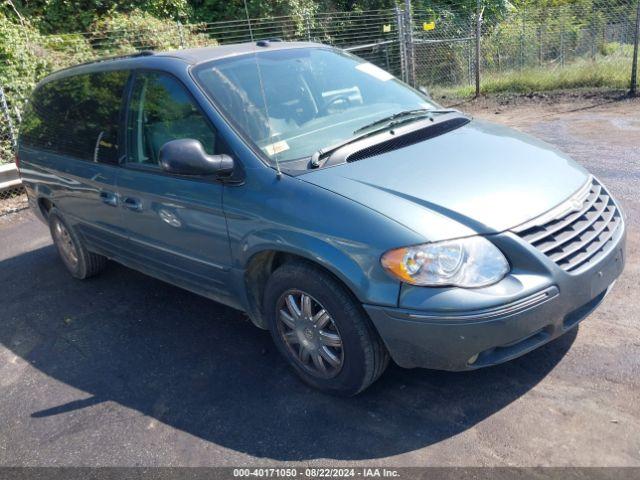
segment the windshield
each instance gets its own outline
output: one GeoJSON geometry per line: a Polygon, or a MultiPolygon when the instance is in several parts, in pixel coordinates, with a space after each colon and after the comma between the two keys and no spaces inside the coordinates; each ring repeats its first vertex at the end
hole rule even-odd
{"type": "Polygon", "coordinates": [[[320,47],[260,51],[253,55],[243,55],[210,62],[197,67],[194,72],[198,82],[235,125],[262,150],[272,162],[284,162],[307,157],[322,148],[342,142],[352,137],[357,130],[389,115],[407,110],[439,108],[427,97],[407,86],[385,71],[352,55],[335,50],[320,47]]]}

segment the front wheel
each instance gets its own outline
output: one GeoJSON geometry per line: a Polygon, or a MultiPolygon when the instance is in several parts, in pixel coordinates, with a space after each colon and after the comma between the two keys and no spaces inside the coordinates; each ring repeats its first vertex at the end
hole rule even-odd
{"type": "Polygon", "coordinates": [[[340,283],[327,273],[307,263],[285,263],[273,273],[267,283],[264,299],[264,311],[268,318],[271,333],[278,349],[290,363],[294,370],[307,384],[326,392],[341,395],[354,395],[365,389],[382,374],[388,363],[389,358],[383,343],[360,305],[340,283]]]}

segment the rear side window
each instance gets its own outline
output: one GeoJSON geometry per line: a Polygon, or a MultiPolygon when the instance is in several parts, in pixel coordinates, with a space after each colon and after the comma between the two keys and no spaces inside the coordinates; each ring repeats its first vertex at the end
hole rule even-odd
{"type": "Polygon", "coordinates": [[[123,95],[128,75],[127,71],[113,71],[73,76],[50,82],[39,88],[34,94],[21,126],[21,142],[24,146],[70,156],[83,160],[110,163],[117,163],[118,159],[119,132],[118,128],[123,95]]]}

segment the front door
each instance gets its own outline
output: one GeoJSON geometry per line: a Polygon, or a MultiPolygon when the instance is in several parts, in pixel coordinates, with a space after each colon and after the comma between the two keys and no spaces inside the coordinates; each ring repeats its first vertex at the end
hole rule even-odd
{"type": "Polygon", "coordinates": [[[124,227],[128,230],[130,245],[127,262],[137,268],[157,277],[225,303],[229,303],[228,277],[230,262],[230,252],[225,218],[222,206],[223,185],[210,177],[181,177],[162,172],[158,160],[159,149],[168,141],[183,138],[193,138],[199,140],[208,154],[219,153],[220,148],[216,133],[184,86],[174,76],[159,72],[137,72],[134,77],[126,122],[127,156],[117,181],[124,227]]]}

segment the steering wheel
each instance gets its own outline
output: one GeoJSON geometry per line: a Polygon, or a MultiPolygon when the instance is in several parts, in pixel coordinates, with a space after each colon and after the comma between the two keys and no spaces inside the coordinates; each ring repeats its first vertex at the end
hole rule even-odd
{"type": "Polygon", "coordinates": [[[327,113],[330,108],[335,104],[336,104],[340,102],[346,102],[347,106],[351,106],[351,100],[348,95],[338,95],[331,98],[326,102],[323,108],[324,112],[327,113]]]}

